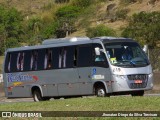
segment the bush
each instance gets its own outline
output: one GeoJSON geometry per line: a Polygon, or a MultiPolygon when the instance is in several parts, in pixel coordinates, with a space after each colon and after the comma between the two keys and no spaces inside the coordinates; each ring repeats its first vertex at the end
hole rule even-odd
{"type": "Polygon", "coordinates": [[[73,2],[73,5],[83,8],[85,8],[89,6],[94,3],[94,0],[73,0],[72,4],[73,2]]]}
{"type": "Polygon", "coordinates": [[[116,36],[116,32],[112,29],[105,26],[101,24],[96,27],[91,27],[86,30],[87,33],[86,34],[87,36],[93,38],[91,37],[105,36],[116,36]]]}
{"type": "Polygon", "coordinates": [[[116,13],[116,18],[119,19],[123,19],[123,20],[127,18],[127,14],[129,11],[129,9],[120,9],[122,10],[118,10],[116,13]]]}
{"type": "Polygon", "coordinates": [[[75,18],[79,15],[80,9],[79,7],[71,6],[65,6],[57,10],[56,15],[58,19],[63,18],[65,19],[70,18],[75,18]]]}
{"type": "Polygon", "coordinates": [[[69,2],[71,0],[55,0],[55,3],[62,3],[69,2]]]}
{"type": "Polygon", "coordinates": [[[58,23],[56,22],[54,22],[50,24],[43,28],[43,29],[42,33],[43,39],[54,38],[52,37],[57,37],[56,34],[56,32],[58,28],[58,23]]]}

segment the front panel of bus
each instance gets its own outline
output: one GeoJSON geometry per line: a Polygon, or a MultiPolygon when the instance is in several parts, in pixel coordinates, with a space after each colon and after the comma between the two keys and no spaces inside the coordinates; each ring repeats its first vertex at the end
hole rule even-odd
{"type": "Polygon", "coordinates": [[[111,73],[112,88],[113,92],[119,92],[143,90],[149,90],[153,88],[153,82],[152,84],[153,75],[151,66],[147,57],[143,50],[140,48],[139,44],[133,41],[123,41],[118,40],[120,41],[104,42],[104,46],[107,58],[109,62],[111,73]]]}

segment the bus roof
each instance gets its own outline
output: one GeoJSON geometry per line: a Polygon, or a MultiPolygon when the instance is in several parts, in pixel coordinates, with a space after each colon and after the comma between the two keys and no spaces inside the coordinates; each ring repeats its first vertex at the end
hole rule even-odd
{"type": "Polygon", "coordinates": [[[52,39],[44,40],[42,43],[42,45],[57,44],[60,43],[68,43],[82,41],[86,41],[87,39],[87,41],[91,39],[88,37],[73,37],[71,38],[62,38],[52,39]]]}
{"type": "Polygon", "coordinates": [[[46,48],[46,44],[48,48],[49,47],[53,47],[64,46],[72,45],[81,44],[79,43],[83,44],[92,42],[90,38],[86,37],[74,37],[70,38],[64,38],[50,39],[44,40],[42,43],[42,45],[29,46],[25,46],[16,48],[8,48],[7,51],[13,51],[26,50],[35,49],[42,48],[46,48]]]}
{"type": "Polygon", "coordinates": [[[129,38],[122,38],[114,37],[102,36],[104,37],[99,37],[91,38],[91,39],[88,37],[77,37],[65,38],[49,39],[43,41],[42,44],[42,45],[29,46],[25,46],[16,48],[10,48],[6,50],[9,51],[13,51],[26,50],[35,49],[42,48],[46,48],[46,46],[47,44],[47,47],[51,47],[66,46],[72,45],[83,44],[92,43],[93,41],[96,42],[102,41],[103,43],[115,41],[116,42],[121,42],[122,40],[131,41],[133,42],[133,40],[129,38]]]}
{"type": "Polygon", "coordinates": [[[115,40],[121,40],[119,41],[123,40],[132,41],[134,41],[130,38],[117,37],[103,36],[101,37],[90,38],[92,39],[90,40],[98,40],[96,39],[102,40],[106,40],[110,41],[115,40]]]}

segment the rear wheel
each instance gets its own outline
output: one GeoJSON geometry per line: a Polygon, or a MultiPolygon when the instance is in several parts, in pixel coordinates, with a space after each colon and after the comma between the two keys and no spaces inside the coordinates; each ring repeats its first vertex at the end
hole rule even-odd
{"type": "Polygon", "coordinates": [[[40,90],[37,89],[33,91],[33,98],[35,102],[43,101],[44,100],[41,94],[40,90]]]}
{"type": "Polygon", "coordinates": [[[143,90],[141,91],[135,91],[130,94],[133,96],[143,96],[144,95],[144,91],[143,90]]]}

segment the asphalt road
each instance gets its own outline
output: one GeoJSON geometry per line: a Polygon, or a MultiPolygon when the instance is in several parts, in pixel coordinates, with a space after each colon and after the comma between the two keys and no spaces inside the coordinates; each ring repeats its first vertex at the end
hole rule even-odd
{"type": "Polygon", "coordinates": [[[20,98],[16,99],[18,98],[14,99],[8,99],[4,97],[1,97],[0,100],[0,104],[10,103],[21,102],[34,102],[33,99],[34,98],[20,98]]]}

